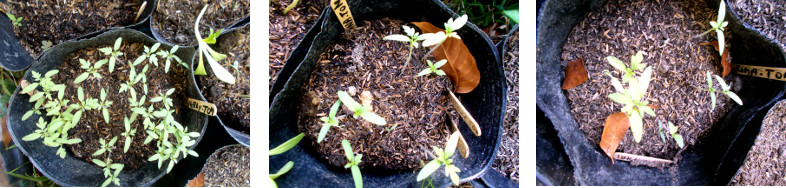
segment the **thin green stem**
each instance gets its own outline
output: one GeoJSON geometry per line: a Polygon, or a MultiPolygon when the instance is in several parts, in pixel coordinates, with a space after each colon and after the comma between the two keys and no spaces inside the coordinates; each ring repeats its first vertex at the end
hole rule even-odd
{"type": "Polygon", "coordinates": [[[411,55],[413,50],[413,46],[411,44],[410,46],[408,56],[406,61],[401,70],[403,72],[407,66],[411,59],[411,55]]]}
{"type": "Polygon", "coordinates": [[[715,30],[715,28],[712,28],[700,34],[693,37],[693,38],[697,38],[702,36],[705,35],[711,31],[715,30]]]}
{"type": "Polygon", "coordinates": [[[441,46],[442,42],[443,44],[445,40],[443,40],[443,41],[433,46],[429,52],[425,55],[424,55],[422,60],[424,60],[430,55],[440,46],[441,46]]]}

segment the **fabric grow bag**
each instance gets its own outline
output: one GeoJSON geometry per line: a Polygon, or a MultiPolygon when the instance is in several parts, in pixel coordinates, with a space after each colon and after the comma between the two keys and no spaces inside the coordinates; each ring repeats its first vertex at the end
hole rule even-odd
{"type": "MultiPolygon", "coordinates": [[[[496,50],[488,37],[473,24],[468,23],[457,32],[470,49],[477,62],[477,66],[482,74],[480,83],[476,89],[466,94],[459,94],[464,105],[480,124],[483,134],[479,137],[474,135],[463,121],[458,125],[471,150],[468,158],[454,157],[454,162],[462,171],[458,174],[461,178],[460,182],[467,182],[483,175],[492,163],[500,138],[505,102],[505,92],[506,88],[501,64],[496,50]]],[[[321,17],[308,33],[317,32],[313,41],[308,36],[299,44],[298,49],[303,49],[305,43],[310,45],[302,61],[292,61],[292,57],[284,67],[297,65],[291,76],[280,77],[277,82],[287,81],[280,93],[276,94],[270,109],[270,147],[274,147],[297,135],[297,118],[299,99],[303,91],[304,82],[307,81],[320,55],[332,40],[344,32],[336,16],[330,8],[325,8],[321,17]]],[[[311,140],[302,140],[299,144],[283,154],[270,157],[270,172],[276,171],[289,161],[294,161],[295,164],[291,171],[275,180],[278,185],[284,187],[313,187],[315,182],[319,182],[320,186],[350,186],[354,183],[351,174],[347,169],[329,166],[320,159],[319,155],[310,144],[311,140]]],[[[401,0],[393,1],[371,0],[369,1],[351,1],[347,2],[356,21],[380,19],[384,17],[406,21],[428,21],[435,25],[442,25],[450,17],[459,17],[438,0],[429,1],[401,0]]],[[[420,183],[415,181],[417,171],[382,171],[362,170],[364,186],[371,187],[416,187],[420,183]]],[[[433,174],[434,184],[441,187],[451,185],[450,181],[441,170],[433,174]]]]}
{"type": "MultiPolygon", "coordinates": [[[[39,169],[41,173],[56,183],[63,186],[100,186],[106,179],[103,175],[101,168],[92,163],[76,158],[69,152],[64,159],[55,155],[57,148],[43,145],[40,139],[32,141],[24,141],[20,139],[31,133],[37,128],[35,123],[40,115],[33,115],[25,121],[21,120],[22,115],[35,104],[28,102],[29,95],[19,93],[21,88],[17,88],[9,103],[8,112],[8,128],[14,141],[22,152],[27,155],[34,166],[39,169]]],[[[90,39],[75,41],[68,41],[56,46],[42,54],[37,61],[33,63],[23,79],[33,81],[30,71],[45,72],[56,68],[62,63],[65,56],[80,49],[98,45],[112,45],[117,37],[123,37],[123,42],[141,42],[152,46],[156,41],[140,32],[128,29],[117,29],[108,31],[90,39]]],[[[121,186],[149,186],[164,175],[166,168],[159,169],[156,162],[151,162],[132,172],[122,171],[119,176],[121,186]]],[[[204,134],[208,116],[192,110],[182,110],[180,114],[179,122],[190,130],[199,130],[200,134],[204,134]]],[[[193,57],[194,48],[181,48],[175,53],[186,60],[193,57]]],[[[198,91],[192,83],[186,91],[187,96],[195,99],[198,95],[198,91]]],[[[189,149],[195,149],[202,137],[196,139],[196,144],[189,149]]],[[[163,48],[167,49],[171,47],[163,44],[163,48]]],[[[188,75],[193,78],[193,73],[188,75]]]]}
{"type": "MultiPolygon", "coordinates": [[[[212,125],[214,122],[218,125],[222,126],[231,137],[239,143],[246,147],[250,147],[250,138],[249,134],[240,131],[232,127],[226,125],[221,119],[217,113],[216,116],[212,116],[211,119],[215,119],[215,121],[210,121],[212,125]]],[[[227,33],[246,26],[250,27],[248,23],[249,23],[250,17],[246,17],[246,18],[239,21],[234,24],[223,31],[221,33],[217,40],[221,40],[221,36],[227,33]]],[[[191,72],[193,72],[194,66],[198,63],[198,59],[201,53],[195,53],[191,65],[191,72]]],[[[205,98],[203,93],[199,89],[199,96],[201,100],[213,103],[213,101],[209,101],[205,98]]],[[[201,84],[194,75],[193,79],[194,85],[200,86],[201,84]]],[[[206,62],[204,62],[204,66],[208,69],[210,65],[206,62]]],[[[210,74],[204,76],[215,76],[210,74]]]]}
{"type": "MultiPolygon", "coordinates": [[[[760,130],[762,121],[768,110],[783,96],[786,83],[757,77],[740,76],[744,84],[738,94],[744,102],[744,107],[734,104],[731,109],[698,144],[687,149],[678,156],[680,162],[666,169],[662,169],[640,166],[632,166],[629,162],[618,161],[613,165],[596,143],[591,143],[584,133],[578,129],[578,125],[569,112],[570,108],[564,93],[560,88],[561,83],[564,78],[560,65],[561,48],[573,26],[583,19],[591,8],[599,7],[604,0],[584,0],[580,1],[552,0],[544,3],[541,12],[538,16],[537,41],[537,73],[536,77],[537,95],[536,100],[538,105],[553,124],[574,168],[574,174],[578,183],[584,185],[727,185],[740,167],[760,130]]],[[[732,63],[773,67],[786,67],[786,59],[778,46],[740,21],[732,11],[727,11],[726,19],[730,22],[726,29],[735,36],[728,40],[731,45],[729,49],[734,58],[732,63]]],[[[715,0],[707,0],[708,6],[714,8],[721,2],[715,0]]]]}
{"type": "Polygon", "coordinates": [[[19,71],[23,70],[29,66],[34,61],[32,56],[22,47],[19,41],[14,32],[14,28],[13,24],[9,18],[3,13],[0,17],[0,40],[4,45],[0,45],[0,67],[10,71],[19,71]]]}

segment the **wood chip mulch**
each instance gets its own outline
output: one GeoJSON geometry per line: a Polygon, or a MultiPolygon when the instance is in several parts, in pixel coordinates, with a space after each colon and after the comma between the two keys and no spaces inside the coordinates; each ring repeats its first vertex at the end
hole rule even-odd
{"type": "Polygon", "coordinates": [[[782,49],[786,50],[786,1],[782,0],[737,0],[735,1],[730,1],[730,5],[738,15],[741,20],[752,26],[761,32],[769,38],[778,42],[782,49]]]}
{"type": "Polygon", "coordinates": [[[283,67],[290,53],[299,43],[320,16],[321,12],[328,4],[328,0],[301,0],[297,6],[292,9],[284,16],[283,11],[291,2],[291,0],[272,0],[269,4],[270,8],[269,15],[269,50],[269,91],[277,78],[279,72],[283,67]]]}
{"type": "Polygon", "coordinates": [[[519,107],[518,100],[519,94],[518,81],[519,77],[518,73],[519,63],[519,36],[517,31],[513,35],[509,36],[503,63],[508,88],[507,97],[507,102],[504,123],[502,141],[498,149],[497,154],[493,163],[492,168],[506,175],[518,183],[519,177],[519,151],[518,147],[519,145],[518,138],[519,134],[518,129],[519,125],[518,116],[518,111],[519,107]]]}
{"type": "MultiPolygon", "coordinates": [[[[589,13],[586,18],[574,27],[563,48],[562,61],[564,69],[569,61],[582,57],[590,78],[586,83],[566,91],[570,104],[571,112],[592,143],[599,143],[606,117],[613,113],[620,112],[623,105],[615,103],[606,96],[614,92],[609,76],[602,75],[603,70],[609,70],[617,79],[621,78],[619,71],[615,70],[606,60],[606,56],[615,56],[627,64],[631,63],[629,58],[638,51],[644,51],[644,63],[653,68],[653,79],[644,99],[661,108],[655,109],[656,118],[647,115],[644,119],[644,133],[641,143],[635,143],[629,132],[619,145],[618,152],[628,153],[672,160],[681,150],[670,137],[664,144],[658,133],[658,121],[670,121],[679,127],[679,132],[684,138],[686,148],[696,144],[719,118],[723,117],[734,102],[726,96],[719,96],[715,110],[711,111],[709,93],[696,87],[707,87],[705,71],[718,75],[722,73],[718,52],[712,47],[698,44],[717,40],[713,33],[697,38],[692,38],[710,28],[709,21],[716,19],[716,13],[703,2],[694,1],[646,0],[624,0],[608,2],[589,13]]],[[[731,91],[738,92],[742,83],[737,76],[731,74],[724,80],[733,87],[731,91]]],[[[727,41],[731,36],[727,33],[727,41]]],[[[719,87],[716,80],[714,86],[719,87]]]]}
{"type": "Polygon", "coordinates": [[[234,146],[226,147],[216,151],[210,156],[203,169],[205,186],[210,187],[249,187],[251,182],[250,175],[250,149],[246,147],[236,145],[234,146]]]}

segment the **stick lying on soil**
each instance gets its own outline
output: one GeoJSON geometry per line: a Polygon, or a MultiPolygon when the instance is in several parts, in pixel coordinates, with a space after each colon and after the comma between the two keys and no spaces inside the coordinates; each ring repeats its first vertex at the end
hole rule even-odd
{"type": "Polygon", "coordinates": [[[622,161],[625,161],[635,163],[644,164],[650,166],[665,166],[669,165],[673,163],[673,162],[674,161],[657,158],[645,156],[631,154],[619,152],[614,153],[614,159],[622,161]]]}

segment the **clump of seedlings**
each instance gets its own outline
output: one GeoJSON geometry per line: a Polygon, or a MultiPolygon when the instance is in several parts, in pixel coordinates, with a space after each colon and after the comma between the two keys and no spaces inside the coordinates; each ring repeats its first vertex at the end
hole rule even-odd
{"type": "MultiPolygon", "coordinates": [[[[673,138],[680,148],[684,147],[683,136],[677,133],[678,129],[670,120],[668,123],[668,134],[673,138]]],[[[659,126],[658,127],[658,132],[663,142],[667,142],[666,141],[665,135],[663,130],[665,126],[663,125],[661,121],[658,121],[659,126]]]]}
{"type": "MultiPolygon", "coordinates": [[[[166,168],[167,173],[171,171],[175,163],[189,155],[196,157],[199,155],[195,151],[187,148],[194,145],[196,141],[192,139],[200,136],[199,132],[192,132],[175,120],[174,115],[176,111],[171,98],[176,88],[171,88],[161,93],[151,93],[152,97],[147,97],[148,91],[148,86],[146,74],[149,69],[149,64],[157,65],[157,58],[164,58],[168,62],[172,59],[179,62],[179,58],[174,54],[178,46],[168,50],[159,48],[161,43],[156,43],[152,47],[144,46],[145,50],[141,56],[137,57],[135,63],[125,63],[120,65],[127,65],[129,70],[124,82],[117,93],[126,93],[131,114],[119,114],[123,118],[124,131],[110,140],[99,137],[101,148],[92,153],[92,162],[103,168],[104,175],[107,179],[101,186],[106,186],[111,183],[120,186],[118,175],[125,166],[121,163],[113,163],[110,158],[118,143],[118,139],[125,140],[122,151],[126,153],[130,149],[133,137],[146,135],[144,145],[153,142],[157,150],[153,155],[148,157],[147,161],[156,161],[161,169],[164,162],[169,161],[166,168]],[[140,122],[144,125],[144,129],[131,128],[138,117],[143,118],[140,122]],[[139,72],[136,71],[136,66],[145,61],[149,62],[139,72]],[[133,87],[141,83],[144,91],[137,92],[133,87]]],[[[120,61],[122,39],[118,38],[112,47],[99,48],[107,57],[94,63],[80,58],[81,69],[85,70],[74,81],[74,85],[68,85],[55,83],[52,78],[59,70],[52,70],[43,75],[35,71],[31,71],[34,82],[23,88],[21,93],[31,94],[29,102],[35,102],[34,107],[25,113],[21,120],[25,120],[36,114],[45,116],[39,117],[36,126],[40,129],[22,138],[26,141],[31,141],[43,138],[43,144],[52,147],[59,147],[56,154],[64,159],[67,151],[63,148],[63,144],[78,144],[83,141],[78,138],[69,138],[68,131],[78,125],[83,115],[90,111],[96,111],[102,114],[106,124],[116,112],[110,113],[110,106],[126,103],[107,100],[107,90],[100,87],[100,98],[90,98],[88,93],[98,93],[99,91],[86,91],[76,84],[92,78],[101,79],[99,72],[105,63],[109,63],[109,73],[113,70],[115,61],[120,61]],[[63,95],[67,87],[77,87],[77,100],[70,101],[63,95]]],[[[164,67],[156,67],[168,70],[171,63],[165,63],[164,67]]]]}
{"type": "Polygon", "coordinates": [[[431,74],[432,73],[433,73],[440,76],[444,76],[445,74],[445,72],[439,69],[441,67],[446,64],[447,60],[444,59],[439,61],[436,64],[431,62],[430,60],[427,60],[427,63],[429,67],[421,71],[417,76],[417,77],[431,74]]]}
{"type": "MultiPolygon", "coordinates": [[[[276,147],[270,150],[269,151],[269,156],[277,155],[283,153],[287,151],[299,143],[299,141],[306,135],[303,133],[301,133],[296,136],[276,147]]],[[[293,161],[289,161],[280,169],[279,169],[277,173],[273,174],[269,174],[269,181],[266,183],[270,183],[265,187],[277,187],[274,180],[280,176],[285,174],[286,173],[294,166],[294,162],[293,161]]]]}
{"type": "Polygon", "coordinates": [[[342,142],[341,143],[346,156],[348,161],[350,161],[343,167],[346,168],[350,168],[354,181],[355,187],[358,188],[362,188],[363,186],[362,175],[358,166],[362,161],[362,154],[359,154],[355,155],[350,144],[347,140],[342,140],[342,142]]]}
{"type": "Polygon", "coordinates": [[[432,160],[426,164],[424,166],[420,171],[417,176],[417,181],[421,181],[427,178],[442,166],[445,165],[445,175],[450,178],[454,185],[459,185],[459,178],[457,173],[462,171],[454,165],[452,157],[456,150],[457,145],[460,133],[457,131],[452,133],[444,149],[444,150],[435,146],[432,146],[434,152],[437,156],[432,160]]]}
{"type": "Polygon", "coordinates": [[[235,78],[223,67],[216,61],[224,60],[227,56],[223,54],[217,52],[207,45],[210,44],[215,44],[216,40],[223,29],[214,32],[211,28],[210,32],[211,34],[206,38],[202,38],[198,26],[203,14],[207,8],[206,5],[202,10],[197,18],[195,23],[194,32],[198,42],[198,46],[197,53],[199,53],[199,61],[197,66],[194,71],[194,74],[199,75],[207,75],[203,63],[203,59],[207,59],[207,60],[215,75],[218,79],[227,83],[231,84],[235,84],[235,78]]]}
{"type": "Polygon", "coordinates": [[[612,80],[612,84],[617,92],[610,94],[608,97],[615,102],[625,105],[622,110],[628,117],[631,132],[633,133],[634,139],[637,143],[640,142],[643,134],[643,120],[645,114],[656,117],[656,115],[652,108],[648,106],[649,102],[643,99],[648,89],[652,74],[652,69],[641,63],[643,56],[641,51],[631,57],[631,64],[630,68],[617,58],[612,56],[608,56],[607,59],[612,66],[623,73],[623,82],[627,82],[628,86],[627,89],[623,87],[621,83],[617,78],[612,76],[608,71],[604,71],[604,74],[608,75],[612,80]],[[638,80],[634,77],[634,72],[643,68],[645,69],[638,80]]]}
{"type": "Polygon", "coordinates": [[[741,99],[734,93],[730,90],[730,86],[726,84],[724,80],[720,76],[716,75],[714,75],[714,76],[718,82],[718,83],[721,87],[721,89],[719,90],[714,88],[712,78],[709,71],[707,71],[706,74],[707,81],[708,85],[707,89],[702,88],[698,88],[707,91],[710,93],[711,101],[711,111],[714,110],[716,103],[716,92],[727,95],[730,98],[740,105],[744,105],[741,99]]]}

